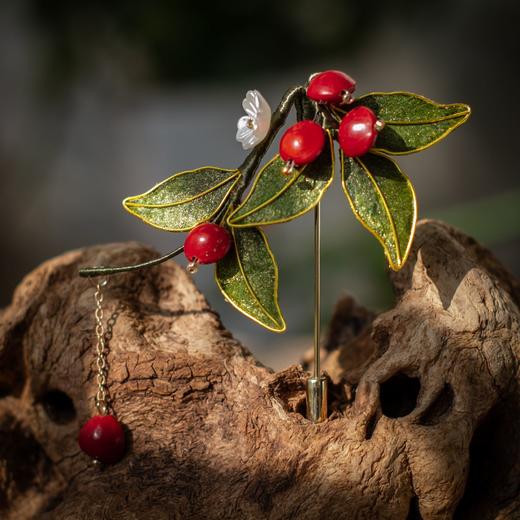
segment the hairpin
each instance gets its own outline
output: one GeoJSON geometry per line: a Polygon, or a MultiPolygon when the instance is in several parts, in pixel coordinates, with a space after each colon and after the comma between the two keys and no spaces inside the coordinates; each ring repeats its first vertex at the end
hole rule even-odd
{"type": "Polygon", "coordinates": [[[274,332],[285,332],[286,324],[278,303],[278,268],[263,227],[290,221],[314,209],[314,299],[314,371],[307,384],[307,417],[316,423],[327,417],[327,382],[320,369],[320,201],[333,181],[336,159],[341,167],[340,182],[355,217],[380,242],[391,270],[400,270],[406,262],[413,239],[417,217],[416,197],[412,184],[392,157],[422,151],[439,141],[469,119],[471,109],[465,104],[439,104],[420,95],[407,92],[373,92],[355,98],[356,82],[344,72],[330,70],[310,75],[306,84],[289,88],[273,113],[269,104],[257,90],[248,91],[242,105],[246,114],[238,120],[236,138],[249,153],[239,167],[230,169],[208,166],[177,173],[142,194],[126,198],[122,203],[125,209],[149,225],[169,232],[188,232],[183,245],[161,257],[138,265],[115,267],[90,267],[80,271],[81,277],[105,276],[157,265],[184,252],[190,273],[195,273],[202,264],[216,264],[215,280],[226,300],[251,320],[274,332]],[[285,130],[279,141],[279,153],[262,166],[262,161],[274,139],[284,126],[288,115],[294,107],[298,121],[285,130]]]}

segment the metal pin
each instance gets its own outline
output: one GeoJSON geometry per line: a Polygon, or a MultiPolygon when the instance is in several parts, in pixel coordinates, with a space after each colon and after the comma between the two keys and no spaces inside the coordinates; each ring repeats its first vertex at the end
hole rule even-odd
{"type": "Polygon", "coordinates": [[[342,92],[342,99],[341,104],[351,104],[354,100],[354,98],[351,92],[346,90],[342,92]]]}
{"type": "Polygon", "coordinates": [[[198,271],[199,265],[199,263],[197,259],[193,259],[187,266],[186,269],[188,273],[193,275],[194,274],[198,271]]]}
{"type": "Polygon", "coordinates": [[[318,203],[315,208],[314,213],[314,259],[315,263],[314,282],[314,357],[313,376],[307,380],[306,396],[307,404],[307,418],[314,422],[321,422],[327,418],[327,381],[325,377],[321,375],[320,351],[321,303],[321,261],[320,204],[318,203]]]}
{"type": "Polygon", "coordinates": [[[385,123],[383,120],[379,119],[378,119],[374,125],[374,129],[379,132],[380,131],[385,127],[385,123]]]}
{"type": "Polygon", "coordinates": [[[294,170],[295,166],[294,161],[287,161],[282,169],[282,173],[287,176],[292,174],[294,170]]]}
{"type": "Polygon", "coordinates": [[[306,399],[307,418],[313,422],[316,423],[324,421],[327,417],[327,401],[328,397],[327,392],[327,381],[325,377],[321,376],[317,378],[312,377],[307,380],[306,399]]]}

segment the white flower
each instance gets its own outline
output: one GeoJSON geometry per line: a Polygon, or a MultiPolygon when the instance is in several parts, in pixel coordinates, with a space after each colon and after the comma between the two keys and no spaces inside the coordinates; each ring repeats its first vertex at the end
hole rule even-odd
{"type": "Polygon", "coordinates": [[[256,90],[251,90],[247,92],[242,104],[245,111],[248,115],[240,118],[237,124],[237,129],[236,140],[241,143],[244,150],[251,149],[265,138],[269,130],[271,119],[271,109],[268,103],[260,93],[256,90]]]}

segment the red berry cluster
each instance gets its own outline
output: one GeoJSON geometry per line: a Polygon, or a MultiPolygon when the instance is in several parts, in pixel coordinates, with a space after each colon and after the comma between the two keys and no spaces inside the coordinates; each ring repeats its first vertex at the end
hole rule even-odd
{"type": "MultiPolygon", "coordinates": [[[[324,129],[316,122],[304,119],[288,128],[281,138],[279,146],[280,156],[286,165],[283,171],[288,174],[292,172],[294,167],[299,167],[311,163],[317,159],[323,150],[326,141],[324,129]]],[[[363,106],[357,106],[347,112],[340,122],[337,134],[338,143],[347,157],[355,157],[364,155],[373,147],[378,133],[383,128],[383,122],[379,120],[370,108],[363,106]]],[[[184,253],[190,263],[189,272],[195,272],[198,264],[208,264],[217,262],[223,258],[231,248],[232,238],[226,228],[213,223],[203,223],[191,230],[184,243],[184,253]]],[[[312,76],[307,87],[306,94],[309,99],[321,104],[327,104],[335,106],[352,104],[356,82],[342,71],[330,70],[312,76]]]]}
{"type": "MultiPolygon", "coordinates": [[[[285,132],[280,141],[279,152],[281,157],[287,164],[284,172],[290,172],[294,166],[301,166],[311,163],[320,155],[325,143],[325,134],[321,126],[314,122],[306,120],[299,122],[292,126],[285,132]]],[[[364,155],[373,147],[378,133],[383,128],[383,122],[377,119],[376,115],[369,107],[359,106],[347,112],[339,124],[337,139],[346,156],[353,157],[364,155]]],[[[344,73],[336,70],[330,70],[312,76],[308,85],[306,93],[308,98],[321,104],[340,105],[352,103],[356,84],[354,80],[344,73]]]]}

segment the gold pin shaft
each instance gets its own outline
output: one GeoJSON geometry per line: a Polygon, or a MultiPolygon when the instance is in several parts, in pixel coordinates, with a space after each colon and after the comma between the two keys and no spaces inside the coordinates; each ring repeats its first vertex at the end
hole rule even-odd
{"type": "Polygon", "coordinates": [[[314,353],[313,376],[307,380],[306,398],[307,400],[307,418],[314,422],[320,422],[327,418],[327,383],[326,378],[321,375],[320,357],[321,297],[321,227],[320,204],[318,203],[315,208],[314,213],[314,319],[314,353]]]}

